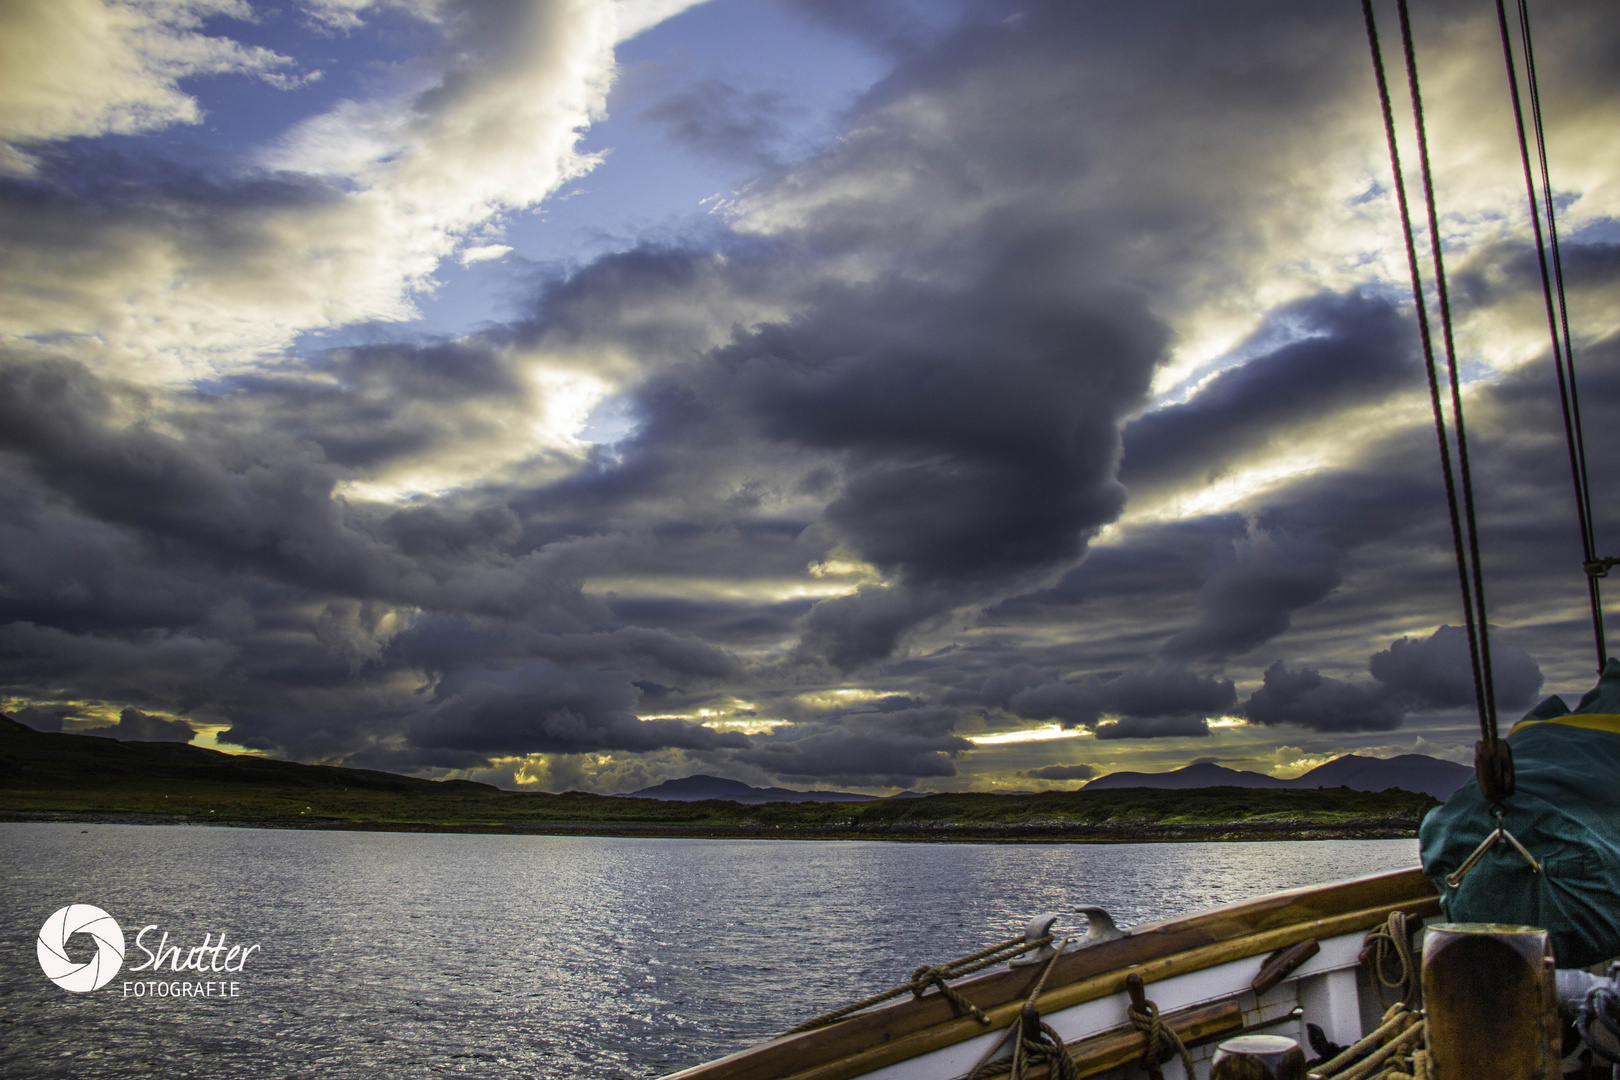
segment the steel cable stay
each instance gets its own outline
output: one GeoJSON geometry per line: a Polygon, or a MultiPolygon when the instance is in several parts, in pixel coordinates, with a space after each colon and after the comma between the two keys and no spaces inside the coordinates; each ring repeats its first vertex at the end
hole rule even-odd
{"type": "Polygon", "coordinates": [[[1496,0],[1498,19],[1541,278],[1577,510],[1599,670],[1606,664],[1607,652],[1600,581],[1617,560],[1597,556],[1590,488],[1561,259],[1527,0],[1516,0],[1519,30],[1540,178],[1540,202],[1532,169],[1521,94],[1504,0],[1496,0]],[[1546,231],[1544,238],[1541,217],[1545,213],[1546,231]]]}
{"type": "Polygon", "coordinates": [[[1510,751],[1499,736],[1489,648],[1487,613],[1455,344],[1422,107],[1421,93],[1407,1],[1397,0],[1430,243],[1452,415],[1449,435],[1422,273],[1398,145],[1392,103],[1371,0],[1361,0],[1387,140],[1435,426],[1458,573],[1481,736],[1476,748],[1476,770],[1482,792],[1498,804],[1513,794],[1514,784],[1510,751]]]}

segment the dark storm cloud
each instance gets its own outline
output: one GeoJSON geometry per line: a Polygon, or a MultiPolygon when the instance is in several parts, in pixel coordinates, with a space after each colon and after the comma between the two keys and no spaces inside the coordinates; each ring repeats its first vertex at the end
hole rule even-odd
{"type": "Polygon", "coordinates": [[[127,741],[191,742],[197,732],[190,724],[182,720],[172,720],[141,712],[131,707],[121,710],[119,722],[115,725],[86,729],[81,733],[127,741]]]}
{"type": "MultiPolygon", "coordinates": [[[[1402,637],[1370,658],[1369,669],[1374,678],[1411,707],[1444,708],[1475,705],[1476,700],[1466,634],[1463,627],[1443,625],[1430,637],[1418,640],[1402,637]]],[[[1498,638],[1490,648],[1497,704],[1505,708],[1524,709],[1533,703],[1544,679],[1535,659],[1523,650],[1507,645],[1498,638]]]]}
{"type": "Polygon", "coordinates": [[[500,434],[500,419],[464,406],[493,401],[518,402],[530,396],[500,339],[475,335],[458,341],[428,345],[378,344],[333,350],[319,356],[306,371],[237,374],[210,386],[212,412],[222,420],[232,420],[318,445],[327,461],[342,468],[370,468],[421,455],[455,442],[500,434]]]}
{"type": "Polygon", "coordinates": [[[122,699],[154,704],[170,701],[190,683],[219,675],[236,651],[231,644],[193,634],[167,634],[158,632],[118,635],[71,634],[60,629],[23,622],[0,623],[0,679],[10,685],[44,689],[51,686],[74,686],[79,695],[115,701],[122,699]]]}
{"type": "Polygon", "coordinates": [[[1109,679],[1093,677],[1075,681],[1042,683],[1019,690],[1007,699],[1006,708],[1014,714],[1033,720],[1055,720],[1067,727],[1092,726],[1100,738],[1150,738],[1168,735],[1207,735],[1205,717],[1222,714],[1237,702],[1233,682],[1175,667],[1161,667],[1147,670],[1125,672],[1109,679]],[[1105,715],[1121,718],[1117,723],[1097,724],[1105,715]]]}
{"type": "MultiPolygon", "coordinates": [[[[1470,306],[1484,307],[1517,294],[1539,292],[1541,288],[1541,266],[1533,245],[1520,241],[1506,241],[1485,247],[1462,261],[1453,275],[1448,266],[1448,280],[1456,283],[1452,288],[1463,308],[1470,306]]],[[[1560,257],[1565,285],[1574,294],[1577,309],[1583,306],[1580,290],[1600,290],[1620,279],[1620,245],[1612,242],[1580,242],[1561,235],[1560,257]]],[[[1594,223],[1598,229],[1613,229],[1614,219],[1594,223]]]]}
{"type": "Polygon", "coordinates": [[[1096,768],[1087,764],[1072,764],[1047,766],[1021,771],[1019,775],[1026,778],[1054,781],[1089,780],[1096,776],[1096,768]]]}
{"type": "Polygon", "coordinates": [[[807,598],[776,602],[722,601],[652,598],[614,598],[609,601],[614,621],[637,625],[655,625],[679,632],[697,634],[704,640],[725,647],[773,645],[793,635],[795,627],[816,601],[807,598]]]}
{"type": "Polygon", "coordinates": [[[850,671],[870,663],[887,659],[899,646],[903,636],[927,620],[942,615],[953,606],[950,593],[863,585],[856,593],[818,602],[801,622],[798,654],[808,659],[821,658],[839,670],[850,671]]]}
{"type": "Polygon", "coordinates": [[[607,750],[646,751],[670,747],[695,750],[738,749],[752,745],[747,735],[720,732],[682,719],[639,719],[635,712],[640,693],[622,672],[588,671],[539,660],[516,671],[462,671],[446,679],[438,689],[439,702],[409,725],[410,740],[416,747],[497,755],[521,755],[531,753],[576,753],[607,750]]]}
{"type": "MultiPolygon", "coordinates": [[[[1337,671],[1371,651],[1364,632],[1456,621],[1430,434],[1379,435],[1350,466],[1296,479],[1235,512],[1180,523],[1120,526],[1103,549],[1086,548],[1125,505],[1116,467],[1140,490],[1193,483],[1306,424],[1334,434],[1334,415],[1411,385],[1410,329],[1374,295],[1318,295],[1283,310],[1189,401],[1120,425],[1147,405],[1153,373],[1210,273],[1243,281],[1273,215],[1349,99],[1374,110],[1354,9],[1034,4],[1013,20],[998,5],[976,7],[965,30],[915,30],[901,4],[809,3],[812,15],[887,48],[898,69],[853,110],[845,137],[825,153],[751,188],[722,251],[640,246],[543,283],[525,320],[453,344],[360,346],[171,394],[129,388],[71,361],[6,358],[0,375],[0,689],[35,702],[79,696],[230,723],[225,738],[275,753],[409,769],[478,768],[494,755],[680,752],[682,762],[735,762],[779,776],[879,785],[955,776],[967,721],[1056,720],[1115,740],[1206,736],[1206,718],[1234,710],[1237,658],[1284,638],[1276,653],[1337,671]],[[452,492],[388,507],[334,494],[402,463],[496,451],[545,404],[523,364],[537,357],[602,371],[630,428],[614,445],[530,461],[452,492]],[[774,590],[834,556],[873,563],[886,580],[819,603],[774,590]],[[669,716],[732,693],[789,722],[752,738],[669,716]],[[882,696],[851,710],[793,704],[825,662],[882,696]],[[735,585],[727,600],[659,598],[684,581],[735,585]],[[623,596],[588,596],[589,579],[630,581],[623,596]],[[958,618],[974,635],[940,643],[958,618]]],[[[261,240],[236,212],[332,199],[329,189],[266,188],[84,169],[4,188],[0,220],[38,249],[74,251],[97,267],[126,223],[209,254],[254,297],[261,240]]],[[[1542,612],[1570,553],[1551,530],[1546,491],[1567,491],[1549,386],[1514,373],[1470,412],[1493,592],[1508,613],[1542,612]]],[[[1450,708],[1449,637],[1390,646],[1365,686],[1276,663],[1245,707],[1251,720],[1337,733],[1397,727],[1401,708],[1450,708]]],[[[720,84],[698,84],[653,117],[696,150],[763,161],[779,135],[772,103],[720,84]]],[[[1585,400],[1598,418],[1620,401],[1612,344],[1582,355],[1585,400]]],[[[1596,248],[1570,256],[1583,287],[1602,287],[1611,255],[1596,248]]],[[[1589,422],[1594,462],[1616,460],[1619,425],[1589,422]]],[[[1504,698],[1531,681],[1504,645],[1504,698]]]]}
{"type": "Polygon", "coordinates": [[[885,786],[900,786],[918,779],[956,776],[955,757],[974,747],[968,740],[952,735],[925,735],[873,729],[851,730],[834,729],[815,733],[789,741],[762,741],[753,749],[735,754],[735,759],[781,776],[885,786]]]}
{"type": "Polygon", "coordinates": [[[1120,479],[1130,487],[1148,486],[1190,474],[1218,474],[1232,458],[1262,445],[1279,430],[1399,391],[1422,377],[1415,349],[1415,327],[1389,300],[1358,295],[1329,295],[1294,302],[1270,316],[1267,326],[1234,352],[1253,357],[1215,376],[1187,403],[1159,408],[1126,426],[1120,479]],[[1267,350],[1265,343],[1282,335],[1300,338],[1267,350]]]}
{"type": "Polygon", "coordinates": [[[1101,740],[1113,740],[1167,738],[1206,737],[1210,734],[1206,718],[1200,715],[1156,717],[1125,717],[1119,720],[1102,723],[1095,728],[1095,736],[1101,740]]]}
{"type": "Polygon", "coordinates": [[[715,359],[732,374],[767,437],[841,455],[843,490],[827,507],[827,519],[861,556],[910,583],[995,581],[1075,557],[1086,532],[1114,518],[1124,499],[1111,474],[1118,449],[1114,420],[1142,396],[1163,341],[1162,329],[1140,309],[1105,308],[1050,295],[1036,280],[1070,254],[1052,238],[1018,237],[964,288],[943,291],[896,281],[826,296],[820,314],[760,329],[722,351],[715,359]]]}
{"type": "Polygon", "coordinates": [[[1249,527],[1241,515],[1233,513],[1132,528],[1120,543],[1089,549],[1082,563],[1065,573],[1053,587],[1005,600],[990,609],[990,615],[1007,614],[1032,615],[1044,607],[1060,607],[1117,598],[1139,601],[1178,592],[1196,591],[1214,568],[1247,535],[1249,527]]]}
{"type": "Polygon", "coordinates": [[[44,732],[62,732],[65,719],[77,718],[78,710],[71,706],[30,706],[16,711],[13,718],[37,731],[44,732]]]}
{"type": "Polygon", "coordinates": [[[696,81],[676,93],[661,96],[656,103],[641,111],[638,118],[660,126],[669,140],[694,153],[764,167],[775,164],[775,151],[786,135],[788,121],[798,111],[782,93],[764,90],[744,91],[716,77],[696,81]]]}
{"type": "Polygon", "coordinates": [[[717,354],[715,361],[739,392],[739,405],[768,440],[803,451],[835,455],[842,484],[824,512],[827,525],[855,554],[881,568],[895,584],[822,603],[806,619],[801,650],[846,670],[890,656],[908,630],[984,593],[1073,559],[1089,535],[1119,512],[1124,495],[1111,476],[1117,448],[1114,420],[1143,394],[1161,339],[1157,325],[1141,316],[1052,302],[1019,287],[1033,271],[1028,263],[998,266],[964,290],[944,292],[896,282],[827,297],[815,314],[753,332],[717,354]]]}
{"type": "Polygon", "coordinates": [[[1184,659],[1233,656],[1244,653],[1289,629],[1291,613],[1325,598],[1340,582],[1343,550],[1313,537],[1298,537],[1259,531],[1236,543],[1197,593],[1198,622],[1167,640],[1161,649],[1167,656],[1184,659]]]}
{"type": "Polygon", "coordinates": [[[498,536],[510,526],[500,511],[477,511],[472,522],[451,529],[445,510],[426,518],[407,509],[368,520],[332,497],[339,474],[310,443],[229,424],[207,413],[159,412],[149,395],[99,378],[74,361],[0,361],[0,448],[17,454],[39,480],[70,500],[86,515],[132,530],[226,570],[246,570],[304,588],[433,607],[445,606],[502,615],[535,614],[576,625],[601,618],[601,605],[582,599],[566,576],[546,577],[509,558],[421,565],[376,531],[399,518],[401,535],[454,555],[454,537],[498,536]],[[181,427],[179,433],[163,430],[155,420],[181,427]]]}
{"type": "Polygon", "coordinates": [[[1386,731],[1401,727],[1403,716],[1400,710],[1382,699],[1376,691],[1361,685],[1323,676],[1307,667],[1292,671],[1280,659],[1265,671],[1263,684],[1243,705],[1243,713],[1253,722],[1266,725],[1289,724],[1324,732],[1386,731]]]}

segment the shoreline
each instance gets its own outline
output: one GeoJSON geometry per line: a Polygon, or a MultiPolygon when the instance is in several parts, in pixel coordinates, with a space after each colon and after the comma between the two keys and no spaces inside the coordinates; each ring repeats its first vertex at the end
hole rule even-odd
{"type": "Polygon", "coordinates": [[[31,823],[171,825],[223,828],[490,835],[578,836],[625,838],[879,841],[957,843],[1089,843],[1093,844],[1408,839],[1417,838],[1417,824],[1368,821],[1328,825],[1286,822],[1141,825],[1119,824],[960,825],[946,822],[911,822],[880,828],[683,825],[656,823],[532,822],[450,824],[446,823],[370,821],[322,818],[210,819],[187,815],[102,811],[24,811],[0,809],[0,822],[31,823]]]}

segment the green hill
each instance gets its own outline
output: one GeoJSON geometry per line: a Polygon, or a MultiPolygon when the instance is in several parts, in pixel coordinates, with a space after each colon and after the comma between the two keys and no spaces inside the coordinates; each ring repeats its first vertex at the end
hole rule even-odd
{"type": "Polygon", "coordinates": [[[966,840],[1145,840],[1411,836],[1435,798],[1392,789],[1377,793],[1337,789],[1275,790],[1224,787],[1178,790],[1136,788],[1013,795],[954,793],[857,803],[780,802],[753,806],[720,800],[680,802],[568,792],[560,794],[511,792],[468,781],[433,781],[382,772],[236,756],[178,743],[124,742],[93,736],[38,732],[0,716],[0,816],[9,819],[184,821],[263,826],[630,835],[812,837],[966,840]]]}

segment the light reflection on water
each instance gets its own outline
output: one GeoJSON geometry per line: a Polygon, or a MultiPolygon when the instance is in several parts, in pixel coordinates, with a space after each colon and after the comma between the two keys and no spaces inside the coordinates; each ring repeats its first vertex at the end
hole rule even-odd
{"type": "Polygon", "coordinates": [[[0,1074],[31,1077],[238,1076],[321,1077],[651,1077],[733,1051],[828,1008],[900,982],[919,964],[941,962],[1017,932],[1033,913],[1100,903],[1125,927],[1273,891],[1415,864],[1415,840],[1111,845],[1003,845],[643,839],[282,831],[194,827],[0,823],[0,1074]],[[133,943],[140,926],[153,922],[188,946],[224,929],[233,942],[263,946],[238,978],[241,996],[231,1000],[139,1000],[120,997],[127,970],[102,990],[79,996],[47,982],[35,961],[35,936],[53,910],[74,902],[102,906],[123,924],[131,965],[146,959],[133,943]]]}

